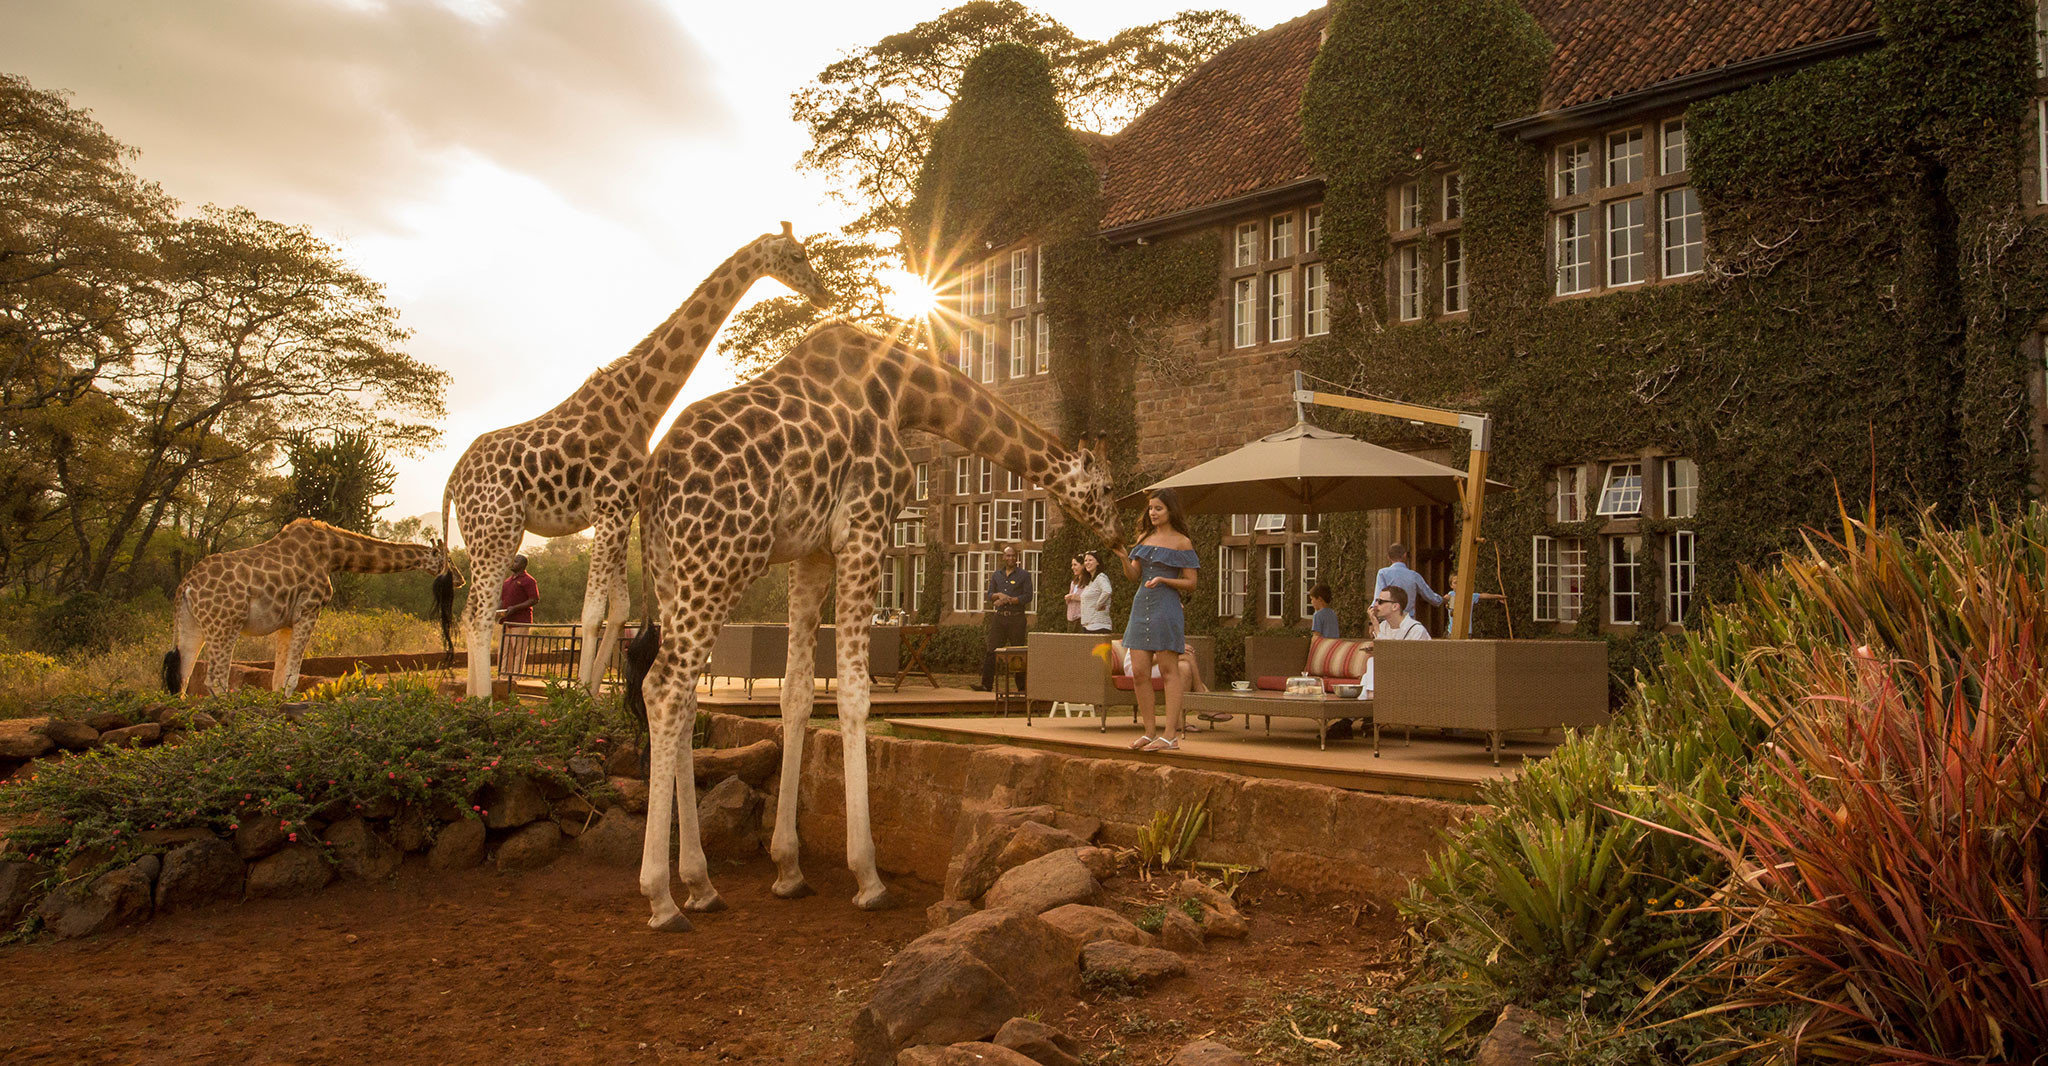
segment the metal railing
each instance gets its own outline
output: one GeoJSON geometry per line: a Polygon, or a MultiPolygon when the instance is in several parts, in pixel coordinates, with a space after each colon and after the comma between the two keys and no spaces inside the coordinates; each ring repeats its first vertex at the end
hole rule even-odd
{"type": "MultiPolygon", "coordinates": [[[[560,682],[578,682],[583,638],[580,623],[562,624],[528,624],[518,628],[506,627],[501,631],[494,668],[497,676],[517,680],[552,680],[560,682]]],[[[604,670],[604,681],[622,684],[625,676],[624,649],[639,632],[642,623],[629,622],[621,625],[621,635],[604,670]]]]}

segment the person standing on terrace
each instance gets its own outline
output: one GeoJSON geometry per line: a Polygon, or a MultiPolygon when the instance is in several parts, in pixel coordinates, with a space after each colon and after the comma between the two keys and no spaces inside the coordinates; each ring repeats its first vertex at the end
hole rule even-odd
{"type": "Polygon", "coordinates": [[[1411,617],[1424,601],[1436,606],[1443,606],[1444,597],[1432,589],[1425,578],[1407,565],[1408,551],[1405,545],[1397,542],[1390,545],[1387,550],[1389,565],[1380,569],[1375,578],[1373,587],[1376,593],[1390,587],[1403,589],[1405,596],[1405,606],[1411,617]]]}
{"type": "Polygon", "coordinates": [[[1177,492],[1163,488],[1148,497],[1135,546],[1128,551],[1117,549],[1128,578],[1140,583],[1123,640],[1130,653],[1134,696],[1143,722],[1144,734],[1130,746],[1133,750],[1178,751],[1186,723],[1182,704],[1184,681],[1178,664],[1186,644],[1181,595],[1195,588],[1200,557],[1194,548],[1177,492]],[[1167,725],[1164,733],[1156,730],[1154,691],[1149,681],[1155,660],[1159,665],[1165,697],[1167,725]]]}
{"type": "Polygon", "coordinates": [[[1078,591],[1079,619],[1081,632],[1106,634],[1111,631],[1110,605],[1113,593],[1110,578],[1103,570],[1100,554],[1091,549],[1080,556],[1082,567],[1082,584],[1078,591]]]}
{"type": "Polygon", "coordinates": [[[978,690],[987,691],[993,689],[997,648],[1022,645],[1026,638],[1026,606],[1035,595],[1033,577],[1019,566],[1017,548],[1005,545],[1001,553],[1001,569],[990,576],[985,592],[989,610],[986,651],[978,690]]]}
{"type": "Polygon", "coordinates": [[[1339,619],[1332,606],[1332,591],[1329,585],[1319,582],[1311,588],[1309,595],[1310,603],[1312,607],[1311,628],[1315,634],[1326,639],[1338,639],[1340,634],[1339,619]]]}

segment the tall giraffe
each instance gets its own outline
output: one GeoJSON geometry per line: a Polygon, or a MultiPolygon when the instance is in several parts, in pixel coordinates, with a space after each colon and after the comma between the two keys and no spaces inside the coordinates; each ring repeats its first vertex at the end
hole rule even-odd
{"type": "Polygon", "coordinates": [[[848,862],[860,885],[853,902],[864,910],[886,906],[889,898],[876,869],[868,803],[865,724],[869,710],[869,624],[879,587],[881,554],[893,518],[911,495],[913,471],[899,438],[907,430],[931,431],[1046,487],[1062,508],[1114,545],[1122,545],[1108,475],[1088,447],[1073,451],[963,375],[865,330],[838,321],[815,329],[784,359],[750,382],[687,406],[653,454],[643,479],[643,541],[661,622],[629,654],[629,702],[643,701],[650,720],[650,801],[639,886],[652,905],[651,927],[670,931],[690,928],[668,887],[670,816],[680,810],[680,872],[692,911],[723,907],[709,878],[699,837],[689,739],[696,709],[695,682],[707,664],[716,632],[743,591],[773,563],[790,561],[787,673],[782,685],[783,763],[771,853],[779,869],[773,890],[784,899],[809,893],[798,860],[797,807],[803,740],[813,701],[814,632],[836,567],[837,703],[844,743],[848,862]]]}
{"type": "Polygon", "coordinates": [[[445,628],[453,587],[451,567],[443,543],[422,545],[381,540],[302,517],[287,524],[277,535],[257,546],[203,557],[182,580],[174,596],[175,646],[164,656],[163,679],[168,692],[184,694],[202,646],[209,650],[207,684],[214,695],[227,693],[236,636],[274,634],[273,689],[295,692],[302,661],[319,614],[333,593],[331,572],[376,573],[427,571],[436,573],[435,594],[445,628]]]}
{"type": "Polygon", "coordinates": [[[626,564],[630,525],[637,508],[636,486],[652,434],[733,306],[759,277],[774,277],[822,308],[833,298],[808,262],[806,250],[785,221],[780,234],[766,234],[746,245],[715,270],[676,311],[624,356],[599,370],[559,405],[533,420],[482,434],[459,458],[444,489],[443,538],[448,536],[448,509],[452,503],[470,555],[471,588],[464,612],[470,695],[488,696],[491,684],[491,628],[499,590],[525,532],[561,537],[596,526],[582,612],[581,679],[594,692],[630,607],[626,564]]]}

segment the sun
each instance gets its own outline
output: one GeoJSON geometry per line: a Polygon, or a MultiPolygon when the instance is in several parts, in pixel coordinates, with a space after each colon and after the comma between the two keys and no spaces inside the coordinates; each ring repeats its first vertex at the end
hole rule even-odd
{"type": "Polygon", "coordinates": [[[911,321],[922,321],[936,312],[938,303],[937,295],[929,282],[918,274],[898,268],[883,268],[875,275],[882,288],[883,304],[888,313],[900,319],[911,321]]]}

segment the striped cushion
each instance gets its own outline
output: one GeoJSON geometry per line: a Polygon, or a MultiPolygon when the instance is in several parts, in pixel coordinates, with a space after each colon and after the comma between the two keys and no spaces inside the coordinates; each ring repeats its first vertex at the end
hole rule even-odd
{"type": "Polygon", "coordinates": [[[1322,677],[1357,678],[1363,676],[1371,654],[1363,641],[1325,638],[1318,634],[1312,634],[1310,651],[1305,669],[1306,673],[1322,677]]]}

